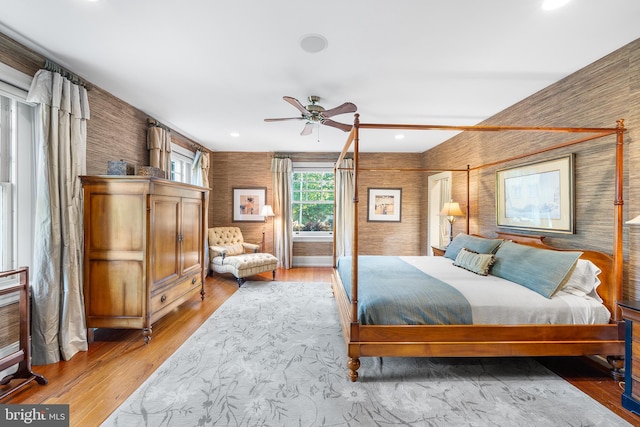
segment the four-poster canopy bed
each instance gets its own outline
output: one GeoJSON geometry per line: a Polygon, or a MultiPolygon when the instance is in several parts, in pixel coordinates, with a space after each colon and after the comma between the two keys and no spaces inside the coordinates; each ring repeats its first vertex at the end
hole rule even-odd
{"type": "MultiPolygon", "coordinates": [[[[624,122],[619,119],[615,128],[603,128],[415,125],[361,123],[356,113],[353,128],[335,166],[337,174],[343,159],[351,152],[353,156],[353,222],[351,256],[336,257],[336,241],[341,236],[334,236],[334,275],[333,286],[347,349],[347,362],[350,380],[357,381],[361,357],[461,357],[512,356],[575,356],[604,355],[612,366],[614,378],[621,379],[624,353],[624,327],[617,301],[622,299],[622,199],[624,122]],[[469,213],[469,172],[610,135],[616,135],[613,256],[597,251],[556,249],[543,243],[544,237],[498,232],[497,238],[463,235],[459,243],[456,237],[444,257],[396,257],[359,255],[358,246],[358,189],[360,175],[370,170],[359,166],[360,129],[444,130],[474,132],[556,132],[580,135],[576,139],[491,163],[467,168],[467,208],[469,213]],[[405,313],[415,309],[416,294],[431,286],[435,276],[436,286],[449,287],[447,282],[458,289],[453,293],[463,294],[460,307],[470,305],[463,300],[475,285],[468,285],[475,280],[499,280],[496,289],[512,285],[516,293],[525,293],[523,298],[558,306],[560,300],[566,300],[571,307],[564,311],[573,311],[575,306],[588,306],[587,311],[604,310],[605,317],[567,322],[558,311],[542,319],[516,320],[494,324],[479,312],[503,309],[493,307],[445,308],[446,316],[439,312],[405,313]],[[394,283],[389,288],[399,289],[410,288],[411,296],[403,308],[394,307],[387,294],[380,297],[383,312],[394,311],[409,322],[381,319],[384,314],[371,313],[361,306],[374,300],[371,288],[383,289],[386,281],[394,283]],[[562,270],[562,266],[541,268],[540,260],[548,260],[552,266],[560,257],[571,258],[567,263],[570,267],[557,276],[559,281],[541,293],[538,283],[525,283],[533,277],[546,283],[547,270],[562,270]],[[576,293],[563,285],[586,268],[592,270],[593,276],[588,279],[599,282],[570,302],[576,293]],[[481,257],[490,257],[499,278],[492,277],[493,273],[483,276],[452,266],[452,262],[470,270],[481,257]],[[523,272],[508,272],[508,260],[526,260],[530,253],[529,273],[525,264],[523,272]],[[392,281],[390,272],[397,270],[407,270],[408,279],[392,281]],[[421,259],[436,261],[436,267],[423,267],[421,259]],[[465,257],[474,257],[469,269],[460,253],[465,257]],[[376,270],[370,264],[382,265],[382,270],[376,270]],[[428,284],[405,285],[424,280],[428,284]],[[458,323],[459,316],[467,319],[458,323]],[[480,320],[469,320],[477,315],[480,320]],[[449,267],[456,271],[445,272],[449,267]]],[[[481,301],[506,299],[479,295],[481,301]]],[[[511,319],[513,315],[508,313],[495,318],[511,319]]],[[[450,301],[448,293],[446,297],[426,297],[450,301]]],[[[495,288],[491,286],[482,286],[483,292],[495,288]]],[[[469,230],[469,215],[467,215],[467,234],[469,230]]]]}

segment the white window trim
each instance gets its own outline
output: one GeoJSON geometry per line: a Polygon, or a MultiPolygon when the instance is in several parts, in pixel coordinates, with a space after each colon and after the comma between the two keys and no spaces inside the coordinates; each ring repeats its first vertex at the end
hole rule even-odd
{"type": "Polygon", "coordinates": [[[293,231],[293,242],[333,242],[333,232],[329,231],[293,231]]]}
{"type": "Polygon", "coordinates": [[[26,98],[27,93],[30,88],[33,77],[19,71],[1,62],[0,63],[0,88],[9,96],[13,96],[24,101],[26,98]]]}
{"type": "Polygon", "coordinates": [[[1,248],[2,259],[0,260],[2,264],[13,268],[14,264],[14,256],[15,252],[14,247],[14,241],[12,231],[14,222],[13,215],[14,206],[13,202],[12,185],[8,182],[0,182],[0,196],[2,200],[1,206],[5,207],[0,212],[0,223],[1,231],[0,233],[3,237],[2,242],[0,242],[1,248]]]}
{"type": "MultiPolygon", "coordinates": [[[[293,231],[293,242],[333,242],[333,231],[293,231]]],[[[330,172],[334,170],[334,163],[330,162],[292,162],[292,168],[293,172],[312,172],[323,171],[330,172]]]]}
{"type": "Polygon", "coordinates": [[[177,153],[177,154],[193,161],[195,157],[195,152],[194,152],[174,143],[171,144],[172,153],[177,153]]]}
{"type": "Polygon", "coordinates": [[[195,157],[195,152],[189,150],[179,145],[172,143],[171,146],[172,151],[171,154],[172,159],[178,160],[189,164],[189,167],[184,169],[182,173],[189,176],[188,184],[193,182],[192,169],[195,157]]]}
{"type": "MultiPolygon", "coordinates": [[[[31,266],[33,255],[33,236],[35,223],[35,172],[37,152],[33,142],[35,127],[25,132],[14,132],[10,141],[11,149],[16,157],[11,158],[12,181],[16,183],[15,191],[11,192],[12,203],[11,210],[11,227],[13,232],[11,242],[6,242],[14,267],[23,266],[31,266]],[[25,167],[25,162],[31,163],[29,167],[25,167]],[[20,162],[16,163],[19,157],[20,162]]],[[[33,78],[5,64],[0,62],[0,94],[14,100],[18,103],[29,105],[34,105],[25,101],[33,78]]],[[[14,129],[22,129],[15,120],[22,121],[25,117],[17,113],[11,125],[14,129]]],[[[16,109],[21,108],[17,104],[16,109]]]]}
{"type": "Polygon", "coordinates": [[[300,172],[311,171],[325,171],[330,172],[334,170],[334,163],[330,162],[292,162],[292,170],[295,172],[302,171],[300,172]]]}

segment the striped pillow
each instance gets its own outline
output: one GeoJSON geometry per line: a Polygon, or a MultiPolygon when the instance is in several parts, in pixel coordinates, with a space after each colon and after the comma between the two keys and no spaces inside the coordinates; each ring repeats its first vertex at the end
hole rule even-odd
{"type": "Polygon", "coordinates": [[[487,276],[491,267],[495,261],[495,255],[491,254],[481,254],[471,251],[466,248],[462,248],[459,252],[453,264],[454,265],[465,269],[482,276],[487,276]]]}

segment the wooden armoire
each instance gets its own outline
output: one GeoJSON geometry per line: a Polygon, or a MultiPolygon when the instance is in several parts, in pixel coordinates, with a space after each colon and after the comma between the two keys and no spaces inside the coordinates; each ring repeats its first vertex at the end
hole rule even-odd
{"type": "Polygon", "coordinates": [[[151,339],[152,324],[198,292],[204,297],[204,279],[206,275],[205,245],[209,189],[148,176],[81,176],[84,193],[84,295],[86,322],[91,341],[93,328],[142,329],[145,343],[151,339]]]}

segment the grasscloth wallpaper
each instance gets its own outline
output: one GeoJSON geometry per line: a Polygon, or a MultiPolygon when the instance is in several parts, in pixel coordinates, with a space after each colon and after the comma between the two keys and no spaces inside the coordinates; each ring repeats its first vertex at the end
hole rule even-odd
{"type": "MultiPolygon", "coordinates": [[[[624,118],[627,131],[625,135],[624,220],[640,215],[640,193],[637,188],[640,178],[638,158],[638,142],[640,135],[640,40],[637,40],[492,117],[482,124],[502,125],[597,127],[615,127],[617,119],[624,118]]],[[[471,232],[490,236],[497,230],[495,208],[495,172],[499,169],[559,156],[575,152],[576,233],[572,235],[537,233],[547,235],[546,242],[559,247],[593,249],[613,253],[614,178],[616,137],[611,136],[524,159],[478,170],[472,177],[471,202],[471,232]]],[[[561,138],[572,139],[555,134],[493,133],[463,133],[424,154],[425,167],[447,163],[454,167],[485,164],[539,148],[555,145],[561,138]]],[[[640,297],[639,271],[640,227],[624,226],[625,268],[624,297],[636,299],[640,297]]],[[[454,194],[456,199],[465,199],[466,193],[457,179],[454,194]]]]}
{"type": "Polygon", "coordinates": [[[237,226],[241,228],[244,240],[253,243],[261,243],[263,230],[265,231],[266,249],[273,249],[273,218],[266,223],[260,222],[232,222],[233,188],[266,188],[266,194],[267,204],[273,204],[273,190],[271,168],[271,155],[266,153],[213,152],[211,156],[210,181],[213,189],[210,197],[209,220],[210,226],[237,226]]]}
{"type": "MultiPolygon", "coordinates": [[[[87,125],[87,174],[92,175],[106,174],[107,168],[107,161],[112,160],[124,160],[133,164],[148,165],[149,158],[146,146],[147,122],[148,115],[98,87],[91,85],[88,93],[91,117],[87,125]]],[[[28,75],[34,75],[44,64],[45,58],[21,45],[4,35],[0,33],[0,61],[28,75]]],[[[194,141],[174,132],[172,136],[173,142],[188,148],[193,147],[194,141]]]]}
{"type": "MultiPolygon", "coordinates": [[[[624,118],[627,129],[625,138],[624,220],[640,215],[640,150],[637,146],[640,133],[640,40],[636,40],[555,84],[533,95],[487,120],[484,124],[503,125],[601,127],[614,127],[617,119],[624,118]]],[[[470,206],[462,205],[469,214],[470,232],[491,236],[497,229],[495,219],[495,172],[499,169],[571,153],[576,154],[576,235],[547,235],[547,242],[560,247],[584,247],[612,253],[614,198],[613,181],[615,136],[533,157],[472,171],[470,175],[470,206]]],[[[361,228],[359,246],[362,251],[373,254],[425,254],[426,248],[427,172],[376,172],[362,175],[359,188],[361,228]],[[370,223],[366,221],[367,188],[402,188],[402,221],[398,223],[370,223]]],[[[557,143],[557,137],[529,134],[464,133],[433,149],[421,154],[364,153],[361,158],[362,167],[450,168],[462,169],[488,163],[557,143]]],[[[115,157],[139,164],[147,164],[146,139],[146,114],[97,87],[93,87],[89,93],[91,116],[88,127],[87,167],[89,174],[105,174],[107,162],[115,157]]],[[[211,152],[210,187],[209,225],[240,225],[247,240],[259,242],[265,229],[267,248],[272,248],[273,238],[270,223],[231,223],[232,189],[238,187],[267,187],[267,202],[272,203],[271,153],[243,153],[211,152]]],[[[640,299],[640,227],[624,226],[625,273],[624,297],[640,299]]],[[[44,58],[0,34],[0,61],[32,76],[44,62],[44,58]]],[[[453,173],[453,197],[459,201],[466,201],[466,173],[453,173]]],[[[294,255],[324,255],[331,252],[325,243],[317,246],[306,244],[294,249],[294,255]]],[[[177,134],[173,141],[188,147],[194,142],[177,134]]],[[[464,229],[465,221],[457,221],[453,233],[464,229]]]]}

